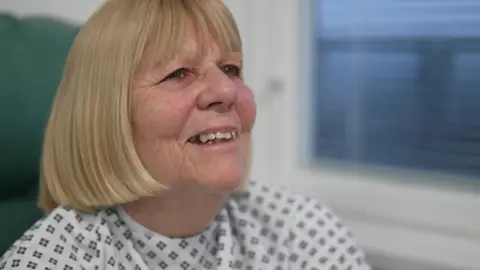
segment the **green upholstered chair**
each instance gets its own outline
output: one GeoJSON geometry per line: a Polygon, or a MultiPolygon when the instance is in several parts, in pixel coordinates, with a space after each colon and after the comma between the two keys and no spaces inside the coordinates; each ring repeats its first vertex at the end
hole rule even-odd
{"type": "Polygon", "coordinates": [[[39,173],[39,162],[44,128],[50,109],[62,72],[66,56],[73,40],[78,31],[78,27],[48,18],[35,17],[19,18],[9,14],[0,13],[0,255],[27,229],[42,216],[36,202],[39,173]]]}

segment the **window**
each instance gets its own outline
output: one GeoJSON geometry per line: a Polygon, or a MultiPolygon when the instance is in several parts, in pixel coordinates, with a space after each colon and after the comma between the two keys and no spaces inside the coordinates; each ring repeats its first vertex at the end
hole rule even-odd
{"type": "Polygon", "coordinates": [[[256,164],[262,164],[259,175],[317,197],[328,204],[345,219],[369,253],[391,258],[399,262],[412,261],[416,264],[434,269],[476,269],[480,255],[480,116],[480,33],[480,1],[460,1],[392,0],[340,1],[318,0],[301,1],[279,0],[252,1],[245,24],[250,24],[246,46],[250,48],[253,87],[258,93],[259,117],[255,142],[265,148],[254,159],[256,164]],[[263,90],[268,94],[272,81],[282,89],[274,95],[264,95],[263,90]]]}
{"type": "Polygon", "coordinates": [[[474,10],[480,11],[480,4],[472,1],[457,2],[445,1],[386,1],[382,0],[356,1],[337,1],[315,0],[316,33],[314,48],[314,69],[316,74],[311,91],[313,157],[417,169],[435,170],[455,174],[463,174],[480,177],[480,78],[478,74],[480,67],[480,15],[472,16],[474,10]]]}

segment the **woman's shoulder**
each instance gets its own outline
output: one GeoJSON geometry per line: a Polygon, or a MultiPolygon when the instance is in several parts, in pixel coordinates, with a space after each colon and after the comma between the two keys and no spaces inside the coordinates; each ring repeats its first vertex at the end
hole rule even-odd
{"type": "Polygon", "coordinates": [[[247,193],[238,199],[238,207],[243,216],[253,221],[260,229],[259,235],[272,244],[284,243],[289,251],[288,257],[291,263],[301,269],[310,269],[310,267],[327,267],[327,269],[347,269],[343,267],[352,266],[348,269],[369,269],[364,253],[358,246],[350,230],[336,214],[326,205],[311,197],[302,195],[280,186],[258,182],[251,182],[247,193]]]}
{"type": "Polygon", "coordinates": [[[82,213],[68,207],[59,207],[38,221],[23,234],[0,258],[0,269],[76,269],[77,259],[81,248],[84,256],[90,256],[94,258],[99,237],[103,237],[108,230],[105,219],[105,211],[100,211],[93,213],[82,213]],[[89,253],[93,255],[85,255],[89,253]]]}
{"type": "Polygon", "coordinates": [[[306,196],[287,188],[279,185],[268,183],[264,183],[255,181],[251,181],[245,194],[238,200],[240,203],[240,208],[249,208],[250,213],[255,216],[258,214],[262,214],[266,220],[270,220],[264,216],[272,216],[272,218],[283,219],[302,221],[325,219],[326,220],[333,220],[336,218],[331,209],[316,199],[309,196],[306,196]]]}

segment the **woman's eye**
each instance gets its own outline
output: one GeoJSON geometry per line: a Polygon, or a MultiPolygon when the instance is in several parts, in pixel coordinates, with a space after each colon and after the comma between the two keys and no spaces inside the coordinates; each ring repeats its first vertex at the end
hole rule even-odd
{"type": "Polygon", "coordinates": [[[239,77],[241,72],[240,68],[234,65],[226,65],[221,68],[225,74],[231,77],[239,77]]]}
{"type": "Polygon", "coordinates": [[[181,69],[178,69],[166,76],[162,81],[171,80],[169,79],[178,80],[182,79],[187,75],[188,71],[188,70],[184,68],[179,68],[181,69]]]}

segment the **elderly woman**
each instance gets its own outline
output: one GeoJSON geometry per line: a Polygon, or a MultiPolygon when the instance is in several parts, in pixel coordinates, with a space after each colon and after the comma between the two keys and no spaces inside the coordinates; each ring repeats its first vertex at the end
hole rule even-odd
{"type": "Polygon", "coordinates": [[[109,0],[87,22],[73,43],[46,130],[43,153],[39,204],[48,214],[18,239],[0,260],[0,269],[249,269],[370,269],[348,230],[327,208],[314,201],[279,188],[246,181],[250,159],[251,132],[255,119],[255,105],[252,92],[243,82],[241,40],[234,19],[221,0],[109,0]]]}

